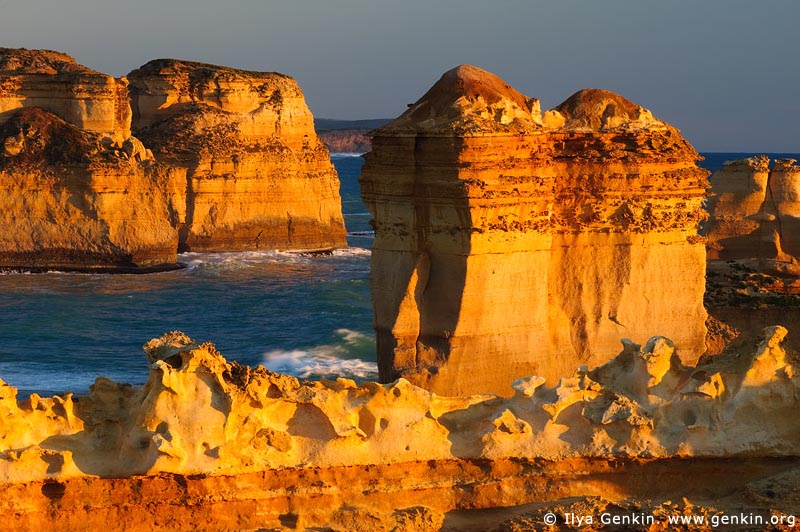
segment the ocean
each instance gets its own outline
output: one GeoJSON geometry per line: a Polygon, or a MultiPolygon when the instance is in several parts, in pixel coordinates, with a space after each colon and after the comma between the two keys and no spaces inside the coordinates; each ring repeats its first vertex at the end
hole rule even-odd
{"type": "MultiPolygon", "coordinates": [[[[185,253],[179,259],[188,266],[182,270],[144,275],[57,273],[6,273],[0,275],[0,379],[19,389],[21,398],[34,392],[48,396],[67,392],[86,393],[98,375],[140,386],[147,380],[148,366],[141,347],[147,340],[178,328],[197,341],[212,341],[227,359],[307,378],[346,376],[358,380],[377,379],[377,371],[368,278],[372,235],[368,213],[360,199],[357,180],[363,160],[357,156],[336,153],[331,157],[340,175],[343,207],[350,248],[323,255],[283,252],[185,253]]],[[[706,153],[702,166],[714,171],[726,161],[753,155],[745,153],[706,153]]],[[[770,157],[791,157],[800,159],[800,155],[776,154],[770,157]]]]}

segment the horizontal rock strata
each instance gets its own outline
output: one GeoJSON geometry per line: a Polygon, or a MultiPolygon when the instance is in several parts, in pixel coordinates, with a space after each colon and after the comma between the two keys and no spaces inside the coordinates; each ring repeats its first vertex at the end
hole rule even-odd
{"type": "MultiPolygon", "coordinates": [[[[655,336],[642,347],[626,341],[619,357],[590,371],[585,366],[550,388],[537,376],[515,381],[512,396],[440,397],[402,380],[389,384],[357,384],[346,379],[312,383],[226,361],[210,343],[198,344],[178,331],[145,344],[151,375],[142,389],[98,378],[88,396],[17,399],[14,387],[0,385],[0,514],[9,530],[78,530],[90,523],[125,522],[128,531],[157,527],[181,530],[299,528],[334,524],[342,530],[357,530],[352,523],[377,522],[368,512],[391,514],[392,518],[441,521],[436,512],[551,502],[568,497],[594,495],[617,501],[629,497],[719,497],[737,492],[747,504],[771,508],[764,486],[786,484],[779,479],[797,469],[799,361],[780,346],[788,331],[772,326],[754,353],[738,352],[709,359],[693,367],[683,365],[671,341],[655,336]],[[690,486],[685,483],[687,473],[697,478],[690,486]]],[[[781,493],[779,509],[791,514],[793,486],[781,493]]]]}
{"type": "Polygon", "coordinates": [[[710,259],[732,260],[741,259],[761,259],[780,262],[796,263],[800,255],[800,168],[793,159],[778,159],[772,164],[767,156],[757,156],[751,158],[727,162],[724,167],[711,176],[712,193],[708,206],[710,214],[705,230],[708,241],[708,255],[710,259]]]}
{"type": "Polygon", "coordinates": [[[330,161],[328,152],[315,133],[312,115],[295,80],[282,74],[243,71],[219,66],[172,60],[154,60],[129,74],[134,131],[154,152],[158,160],[186,169],[188,176],[186,191],[186,221],[181,233],[181,249],[194,251],[215,250],[287,249],[321,250],[346,246],[337,174],[330,161]]]}
{"type": "Polygon", "coordinates": [[[183,207],[181,200],[186,173],[148,160],[143,152],[131,157],[123,150],[107,145],[102,134],[79,129],[51,113],[37,108],[25,108],[14,113],[0,128],[0,223],[0,267],[26,269],[141,271],[175,266],[177,256],[177,223],[183,207]]]}
{"type": "Polygon", "coordinates": [[[128,99],[126,78],[117,78],[95,71],[77,63],[69,55],[53,51],[0,48],[0,125],[9,119],[16,109],[23,107],[38,107],[48,111],[84,130],[105,136],[120,144],[131,135],[130,125],[131,111],[128,99]]]}
{"type": "Polygon", "coordinates": [[[707,187],[706,172],[695,165],[699,155],[671,126],[653,117],[651,113],[615,94],[595,89],[581,90],[555,109],[542,113],[538,100],[521,94],[490,73],[467,65],[448,72],[397,120],[373,132],[372,151],[366,155],[361,181],[363,199],[372,214],[376,235],[372,258],[372,291],[381,378],[387,381],[400,377],[443,394],[504,393],[512,379],[529,374],[543,375],[550,382],[579,364],[597,365],[614,357],[618,338],[667,331],[689,363],[704,352],[705,316],[703,305],[705,250],[697,231],[707,187]]]}

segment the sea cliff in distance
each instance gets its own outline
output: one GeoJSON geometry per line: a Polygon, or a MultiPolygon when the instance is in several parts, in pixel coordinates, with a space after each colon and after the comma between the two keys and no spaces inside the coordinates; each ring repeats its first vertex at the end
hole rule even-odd
{"type": "Polygon", "coordinates": [[[319,118],[315,120],[315,128],[321,140],[327,147],[331,153],[363,154],[371,150],[371,142],[369,134],[373,129],[381,127],[391,121],[391,119],[345,120],[319,118]]]}
{"type": "Polygon", "coordinates": [[[211,65],[170,60],[152,61],[124,78],[116,78],[85,68],[68,55],[51,51],[1,48],[0,59],[0,205],[4,206],[0,224],[0,268],[123,271],[147,271],[175,266],[177,251],[293,249],[326,250],[346,246],[338,179],[325,148],[313,130],[313,120],[296,81],[282,74],[249,72],[211,65]]]}

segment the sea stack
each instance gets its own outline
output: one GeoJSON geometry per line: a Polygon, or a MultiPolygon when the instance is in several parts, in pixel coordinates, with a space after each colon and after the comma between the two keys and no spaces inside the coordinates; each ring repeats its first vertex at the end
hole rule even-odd
{"type": "Polygon", "coordinates": [[[649,111],[611,92],[593,89],[579,91],[553,110],[541,113],[539,101],[522,94],[494,75],[470,65],[450,70],[398,119],[373,132],[372,151],[366,155],[361,181],[363,198],[372,215],[376,233],[372,256],[371,282],[381,379],[387,382],[401,376],[440,394],[505,393],[514,378],[539,374],[551,382],[580,365],[596,366],[618,354],[620,337],[641,341],[658,331],[673,339],[684,362],[693,363],[704,351],[706,313],[703,307],[705,248],[697,226],[705,217],[707,172],[697,167],[698,154],[675,128],[655,118],[649,111]]]}
{"type": "MultiPolygon", "coordinates": [[[[709,259],[731,260],[752,259],[767,261],[774,267],[781,263],[795,263],[800,256],[800,170],[794,159],[777,159],[770,168],[771,160],[766,156],[762,155],[740,160],[729,161],[711,176],[712,193],[709,203],[710,218],[706,225],[709,259]]],[[[770,269],[765,262],[759,267],[770,269]]]]}
{"type": "Polygon", "coordinates": [[[182,216],[183,177],[179,170],[156,164],[141,142],[130,136],[130,113],[125,78],[117,79],[77,64],[73,58],[59,52],[0,48],[0,268],[138,271],[175,266],[176,260],[178,219],[182,216]]]}
{"type": "Polygon", "coordinates": [[[245,71],[213,65],[168,59],[153,60],[129,74],[134,131],[154,152],[158,160],[186,169],[188,176],[186,191],[186,220],[180,234],[180,248],[187,251],[281,249],[326,250],[346,246],[337,174],[330,161],[328,152],[315,133],[312,115],[295,80],[282,74],[245,71]]]}

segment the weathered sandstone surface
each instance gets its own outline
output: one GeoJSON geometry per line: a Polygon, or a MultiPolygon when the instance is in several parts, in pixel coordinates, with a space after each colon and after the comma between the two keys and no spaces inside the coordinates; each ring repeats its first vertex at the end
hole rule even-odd
{"type": "Polygon", "coordinates": [[[468,65],[448,72],[397,120],[373,132],[372,151],[366,155],[361,181],[363,199],[372,213],[376,234],[372,257],[372,292],[381,377],[385,382],[400,377],[442,394],[505,393],[514,378],[537,373],[551,383],[577,365],[598,365],[614,357],[619,337],[646,336],[658,329],[674,340],[686,362],[695,361],[704,350],[706,312],[703,307],[705,248],[697,233],[707,186],[706,172],[696,166],[698,155],[673,127],[653,117],[649,111],[613,93],[595,89],[579,91],[555,109],[542,113],[538,100],[523,95],[492,74],[468,65]]]}
{"type": "Polygon", "coordinates": [[[791,269],[790,264],[796,264],[800,254],[800,168],[793,159],[778,159],[770,166],[770,159],[764,155],[751,158],[727,162],[724,167],[711,176],[712,193],[709,203],[710,217],[706,225],[709,259],[733,260],[742,259],[752,259],[768,261],[776,268],[780,262],[787,263],[784,269],[791,269]]]}
{"type": "Polygon", "coordinates": [[[98,72],[76,63],[72,57],[56,51],[0,48],[0,124],[5,123],[20,107],[37,107],[47,110],[79,128],[108,137],[115,142],[122,143],[131,136],[130,124],[131,112],[128,97],[126,78],[117,78],[98,72]]]}
{"type": "Polygon", "coordinates": [[[151,375],[142,389],[98,377],[88,396],[17,399],[15,388],[0,383],[0,514],[6,530],[78,530],[104,525],[127,530],[299,529],[324,526],[329,530],[442,530],[443,513],[502,506],[555,504],[569,497],[602,496],[607,501],[676,496],[787,513],[799,511],[798,468],[800,360],[780,346],[788,331],[771,326],[755,352],[740,352],[709,358],[694,366],[683,365],[672,341],[656,336],[641,346],[625,340],[620,356],[592,370],[582,367],[549,388],[539,376],[519,379],[513,385],[513,396],[480,395],[457,397],[437,396],[402,379],[386,385],[347,381],[299,382],[295,378],[227,362],[210,343],[199,344],[177,331],[145,344],[151,375]]]}
{"type": "Polygon", "coordinates": [[[111,271],[142,271],[176,265],[177,250],[215,250],[284,249],[325,250],[346,245],[338,190],[339,182],[325,149],[313,131],[313,121],[297,83],[283,75],[254,73],[169,60],[153,61],[131,74],[135,82],[131,88],[137,127],[144,133],[147,146],[131,134],[132,115],[127,78],[116,79],[77,64],[70,56],[53,51],[0,48],[0,206],[0,267],[35,269],[101,269],[111,271]],[[149,146],[158,150],[158,163],[149,146]]]}
{"type": "Polygon", "coordinates": [[[181,250],[213,250],[288,249],[323,250],[346,246],[341,208],[338,177],[330,161],[328,152],[314,131],[313,117],[295,80],[282,74],[251,72],[205,64],[173,60],[154,60],[129,74],[134,131],[155,154],[157,159],[187,170],[186,217],[180,239],[181,250]]]}
{"type": "MultiPolygon", "coordinates": [[[[104,134],[82,130],[47,111],[34,107],[15,111],[0,127],[0,268],[136,271],[175,266],[178,239],[177,222],[181,215],[184,172],[150,161],[143,150],[135,152],[109,145],[104,134]]],[[[123,148],[133,147],[132,140],[127,141],[123,148]]]]}

